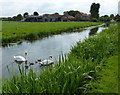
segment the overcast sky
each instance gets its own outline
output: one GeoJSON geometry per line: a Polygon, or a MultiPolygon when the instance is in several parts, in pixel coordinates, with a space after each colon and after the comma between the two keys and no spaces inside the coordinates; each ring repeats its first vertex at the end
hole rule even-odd
{"type": "Polygon", "coordinates": [[[111,14],[117,14],[118,12],[118,1],[120,1],[120,0],[4,0],[0,1],[0,14],[1,12],[0,16],[14,16],[20,13],[21,14],[26,13],[24,12],[29,12],[27,13],[31,14],[35,11],[36,11],[41,15],[47,13],[53,13],[57,12],[61,14],[63,14],[64,11],[73,10],[77,10],[81,12],[88,13],[89,13],[91,4],[95,2],[96,3],[100,3],[101,7],[100,5],[100,15],[111,14]]]}

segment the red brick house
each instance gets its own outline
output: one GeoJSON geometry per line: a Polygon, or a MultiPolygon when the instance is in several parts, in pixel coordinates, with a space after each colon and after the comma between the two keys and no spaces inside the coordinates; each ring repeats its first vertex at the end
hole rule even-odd
{"type": "Polygon", "coordinates": [[[89,20],[90,18],[90,14],[88,14],[80,12],[81,13],[76,14],[75,17],[77,20],[89,20]]]}
{"type": "Polygon", "coordinates": [[[70,21],[75,19],[75,17],[68,15],[61,15],[61,21],[70,21]]]}

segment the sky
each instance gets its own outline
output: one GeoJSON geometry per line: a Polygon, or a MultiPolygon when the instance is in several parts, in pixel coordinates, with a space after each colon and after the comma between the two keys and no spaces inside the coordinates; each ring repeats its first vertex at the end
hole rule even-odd
{"type": "Polygon", "coordinates": [[[26,12],[30,13],[28,14],[33,14],[33,12],[37,11],[40,15],[45,14],[51,14],[57,12],[60,14],[63,14],[64,11],[75,10],[77,10],[81,12],[87,13],[89,14],[91,4],[94,3],[100,3],[101,7],[100,5],[99,13],[102,17],[102,15],[118,14],[118,1],[120,1],[120,0],[3,0],[1,1],[0,2],[0,17],[8,17],[15,16],[19,14],[24,14],[26,12]]]}

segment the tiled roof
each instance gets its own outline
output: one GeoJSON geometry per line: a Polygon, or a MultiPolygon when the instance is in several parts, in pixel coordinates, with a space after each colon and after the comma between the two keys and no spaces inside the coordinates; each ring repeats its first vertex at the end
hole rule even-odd
{"type": "Polygon", "coordinates": [[[88,14],[80,12],[81,13],[76,14],[75,18],[76,17],[79,16],[90,17],[90,14],[88,14]]]}

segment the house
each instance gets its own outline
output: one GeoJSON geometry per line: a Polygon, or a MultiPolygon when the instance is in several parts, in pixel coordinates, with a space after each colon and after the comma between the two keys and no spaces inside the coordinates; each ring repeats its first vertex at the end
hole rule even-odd
{"type": "Polygon", "coordinates": [[[53,14],[45,14],[42,16],[32,16],[32,15],[27,17],[22,20],[22,21],[29,22],[52,22],[63,21],[61,22],[66,21],[71,21],[75,19],[75,17],[69,15],[65,15],[53,14]]]}
{"type": "Polygon", "coordinates": [[[50,14],[44,14],[42,17],[42,21],[45,22],[49,22],[50,21],[50,17],[49,19],[50,14]]]}
{"type": "Polygon", "coordinates": [[[88,20],[90,19],[90,14],[88,14],[80,12],[81,13],[76,14],[75,17],[77,20],[85,20],[83,21],[88,20]]]}
{"type": "Polygon", "coordinates": [[[66,15],[61,15],[61,21],[71,21],[75,19],[75,17],[65,14],[66,15]]]}
{"type": "Polygon", "coordinates": [[[52,22],[61,21],[61,15],[57,14],[44,14],[42,20],[43,18],[43,22],[52,22]]]}
{"type": "Polygon", "coordinates": [[[60,16],[59,14],[45,14],[42,16],[35,16],[31,15],[23,19],[22,21],[29,22],[55,22],[59,20],[60,16]]]}
{"type": "Polygon", "coordinates": [[[4,17],[0,19],[3,21],[14,21],[14,18],[12,17],[8,17],[6,18],[4,17]]]}
{"type": "Polygon", "coordinates": [[[22,21],[29,22],[42,22],[42,16],[29,16],[27,17],[22,20],[22,21]]]}

